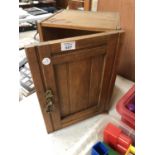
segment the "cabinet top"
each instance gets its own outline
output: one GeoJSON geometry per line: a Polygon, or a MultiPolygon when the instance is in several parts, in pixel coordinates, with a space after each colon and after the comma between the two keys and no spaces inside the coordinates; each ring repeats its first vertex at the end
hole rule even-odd
{"type": "Polygon", "coordinates": [[[46,27],[51,27],[64,28],[75,29],[86,30],[95,31],[114,30],[119,30],[120,28],[120,18],[119,13],[115,12],[93,12],[87,11],[69,10],[61,10],[50,17],[40,22],[41,26],[46,27]]]}

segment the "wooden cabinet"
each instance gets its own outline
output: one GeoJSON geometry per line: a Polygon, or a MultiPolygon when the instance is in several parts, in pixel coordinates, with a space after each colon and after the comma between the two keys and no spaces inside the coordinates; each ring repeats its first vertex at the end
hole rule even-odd
{"type": "Polygon", "coordinates": [[[68,2],[70,0],[56,0],[56,7],[59,9],[63,9],[67,8],[68,2]]]}
{"type": "Polygon", "coordinates": [[[69,0],[68,3],[68,7],[69,9],[78,10],[82,8],[83,8],[83,10],[87,11],[91,10],[91,6],[92,0],[69,0]]]}
{"type": "Polygon", "coordinates": [[[118,61],[119,48],[120,36],[122,32],[119,27],[119,18],[118,14],[112,13],[99,13],[65,10],[39,23],[38,27],[41,39],[41,43],[29,46],[26,48],[26,52],[33,78],[36,90],[45,122],[48,133],[49,133],[67,126],[85,119],[94,115],[108,111],[110,107],[110,99],[114,85],[116,74],[117,61],[118,61]]]}

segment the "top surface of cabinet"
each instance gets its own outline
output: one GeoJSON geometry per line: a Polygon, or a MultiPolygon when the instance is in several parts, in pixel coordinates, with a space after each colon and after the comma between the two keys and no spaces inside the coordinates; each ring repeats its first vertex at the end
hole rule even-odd
{"type": "Polygon", "coordinates": [[[113,12],[95,12],[85,11],[67,10],[60,10],[62,11],[58,12],[49,18],[41,22],[41,25],[47,27],[51,27],[77,29],[86,30],[97,31],[112,30],[116,30],[120,29],[120,24],[119,13],[113,12]]]}

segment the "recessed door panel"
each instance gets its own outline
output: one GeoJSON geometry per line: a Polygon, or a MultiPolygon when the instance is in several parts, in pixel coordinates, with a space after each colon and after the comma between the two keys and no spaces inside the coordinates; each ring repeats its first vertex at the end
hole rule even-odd
{"type": "Polygon", "coordinates": [[[59,101],[60,107],[60,113],[62,118],[63,118],[80,111],[85,110],[93,106],[97,106],[99,102],[99,97],[101,89],[100,85],[101,81],[101,75],[103,70],[104,64],[104,56],[100,55],[102,56],[91,57],[83,60],[72,62],[66,62],[68,63],[54,65],[54,69],[56,82],[59,101]]]}
{"type": "Polygon", "coordinates": [[[90,70],[91,64],[90,57],[89,59],[81,60],[82,61],[73,62],[69,64],[69,79],[70,101],[71,105],[70,106],[71,113],[74,113],[79,111],[84,110],[86,109],[89,101],[89,92],[90,70]]]}

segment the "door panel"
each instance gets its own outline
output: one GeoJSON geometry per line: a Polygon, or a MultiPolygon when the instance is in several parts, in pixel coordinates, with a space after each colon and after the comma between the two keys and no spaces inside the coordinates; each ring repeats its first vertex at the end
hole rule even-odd
{"type": "Polygon", "coordinates": [[[70,107],[71,113],[73,113],[86,109],[87,107],[89,95],[89,91],[90,71],[90,67],[91,63],[90,59],[85,59],[87,60],[82,60],[77,62],[73,62],[69,64],[69,87],[70,93],[69,91],[70,101],[70,107]]]}
{"type": "Polygon", "coordinates": [[[99,103],[99,98],[101,90],[101,77],[102,73],[104,70],[104,64],[105,56],[103,55],[101,56],[97,56],[93,58],[92,59],[91,67],[90,80],[89,98],[89,102],[88,102],[90,107],[96,105],[96,103],[99,103]]]}
{"type": "Polygon", "coordinates": [[[55,76],[58,94],[59,101],[60,105],[60,110],[61,116],[62,118],[75,113],[93,106],[97,105],[99,100],[99,96],[101,89],[100,87],[101,77],[103,66],[103,56],[96,56],[98,57],[91,58],[84,60],[68,63],[57,65],[54,66],[55,76]]]}
{"type": "Polygon", "coordinates": [[[65,117],[65,116],[70,114],[70,108],[69,95],[68,74],[68,63],[64,64],[62,64],[54,66],[56,81],[57,88],[59,101],[60,105],[60,113],[61,117],[65,117]]]}
{"type": "Polygon", "coordinates": [[[104,56],[106,52],[105,50],[105,46],[100,46],[102,47],[96,47],[95,50],[98,50],[94,52],[94,48],[86,49],[82,49],[81,51],[77,52],[72,52],[67,54],[65,53],[57,56],[51,55],[52,65],[53,70],[54,68],[54,73],[53,73],[56,80],[56,84],[57,92],[60,108],[59,110],[61,119],[65,118],[69,116],[70,117],[74,114],[85,110],[92,106],[97,106],[99,100],[100,88],[94,85],[99,85],[102,72],[101,69],[102,68],[103,60],[103,54],[104,56]],[[95,93],[97,95],[94,101],[93,101],[95,93]],[[93,87],[97,87],[95,91],[93,87]],[[98,55],[98,54],[100,54],[100,59],[98,55]],[[96,55],[98,56],[93,56],[96,55]],[[98,92],[93,92],[96,91],[98,92]]]}
{"type": "Polygon", "coordinates": [[[26,48],[26,52],[30,66],[35,86],[45,121],[45,123],[49,124],[51,120],[51,125],[46,125],[48,133],[59,129],[102,112],[106,111],[108,106],[107,100],[108,100],[111,94],[114,84],[115,72],[114,68],[116,56],[118,52],[117,48],[117,44],[119,36],[119,33],[111,33],[113,34],[105,33],[90,35],[81,37],[77,37],[49,42],[41,43],[41,44],[29,47],[26,48]],[[61,51],[61,42],[75,41],[76,47],[74,50],[61,51]],[[49,105],[48,99],[45,95],[48,90],[50,90],[52,94],[50,100],[52,104],[49,105]],[[31,57],[32,53],[34,58],[31,57]],[[38,84],[38,78],[40,79],[38,84]],[[50,105],[50,110],[48,109],[50,105]],[[31,60],[34,59],[35,61],[31,60]]]}

